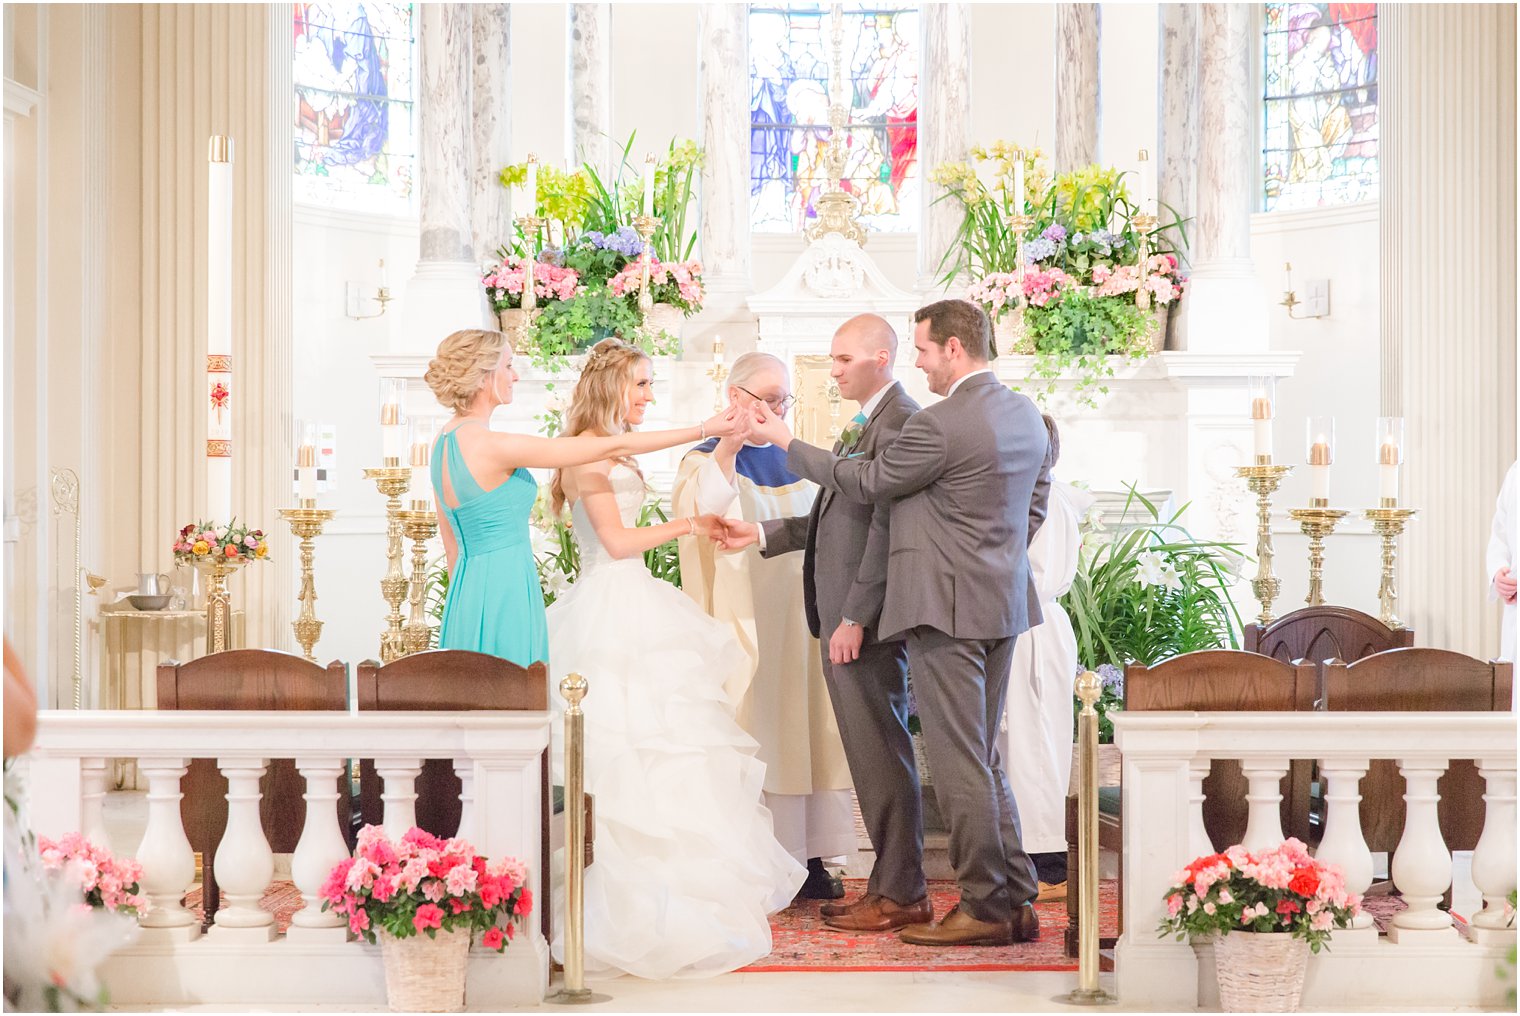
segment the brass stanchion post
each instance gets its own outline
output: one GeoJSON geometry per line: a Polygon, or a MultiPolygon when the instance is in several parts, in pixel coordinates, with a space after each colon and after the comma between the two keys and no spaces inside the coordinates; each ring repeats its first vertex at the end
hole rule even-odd
{"type": "Polygon", "coordinates": [[[579,705],[589,689],[582,675],[571,673],[561,681],[560,690],[567,704],[565,715],[565,769],[564,810],[566,825],[565,867],[566,875],[565,945],[563,958],[564,976],[562,989],[545,1001],[557,1004],[592,1004],[611,1000],[610,996],[592,992],[584,984],[584,877],[586,836],[584,798],[584,717],[579,705]]]}
{"type": "Polygon", "coordinates": [[[1099,987],[1099,867],[1097,750],[1098,740],[1098,718],[1094,707],[1101,690],[1101,680],[1093,671],[1085,671],[1076,681],[1076,693],[1083,706],[1078,718],[1079,784],[1077,790],[1079,871],[1068,874],[1077,878],[1080,922],[1078,942],[1079,984],[1069,995],[1058,996],[1057,1001],[1080,1005],[1107,1005],[1117,1003],[1117,998],[1099,987]]]}

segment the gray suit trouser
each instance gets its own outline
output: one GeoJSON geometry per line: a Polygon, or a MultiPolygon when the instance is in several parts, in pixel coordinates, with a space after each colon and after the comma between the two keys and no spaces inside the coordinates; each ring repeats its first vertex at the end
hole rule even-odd
{"type": "Polygon", "coordinates": [[[1015,639],[959,640],[933,628],[920,625],[907,632],[907,646],[927,758],[938,803],[950,829],[949,852],[961,891],[960,907],[979,921],[1010,921],[1014,910],[1035,899],[1038,889],[1035,865],[1022,847],[1018,814],[997,746],[997,735],[1002,718],[1015,639]]]}
{"type": "Polygon", "coordinates": [[[824,673],[863,820],[877,857],[866,890],[907,906],[924,898],[927,892],[923,863],[921,790],[911,740],[906,729],[908,710],[904,643],[900,642],[863,644],[857,661],[836,665],[829,663],[827,636],[821,642],[824,673]]]}

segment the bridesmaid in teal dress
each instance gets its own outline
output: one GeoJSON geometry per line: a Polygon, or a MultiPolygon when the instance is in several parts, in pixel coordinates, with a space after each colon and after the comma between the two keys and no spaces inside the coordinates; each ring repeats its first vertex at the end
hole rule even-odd
{"type": "Polygon", "coordinates": [[[439,437],[431,459],[433,484],[450,577],[438,647],[471,650],[502,657],[522,666],[548,661],[548,641],[543,600],[530,539],[529,516],[537,495],[537,484],[528,468],[562,468],[645,453],[730,434],[740,425],[733,410],[692,427],[645,433],[547,438],[492,431],[488,420],[498,406],[510,403],[518,375],[512,366],[512,349],[502,332],[463,329],[444,338],[424,377],[440,403],[456,413],[439,437]]]}

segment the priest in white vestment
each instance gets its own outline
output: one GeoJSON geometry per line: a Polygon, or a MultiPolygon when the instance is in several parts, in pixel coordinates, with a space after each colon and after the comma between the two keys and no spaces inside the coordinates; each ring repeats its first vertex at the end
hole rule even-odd
{"type": "MultiPolygon", "coordinates": [[[[1077,640],[1069,616],[1057,600],[1070,589],[1077,570],[1081,538],[1080,523],[1095,499],[1092,493],[1052,480],[1045,518],[1029,543],[1028,560],[1044,621],[1017,638],[1011,665],[1001,749],[1009,784],[1018,808],[1022,845],[1037,865],[1040,901],[1065,898],[1067,846],[1064,819],[1072,763],[1074,723],[1073,696],[1078,664],[1077,640]]],[[[1053,468],[1059,453],[1059,437],[1052,418],[1045,416],[1050,442],[1046,468],[1053,468]]]]}
{"type": "MultiPolygon", "coordinates": [[[[1486,558],[1486,571],[1490,578],[1490,597],[1503,603],[1503,617],[1500,650],[1500,657],[1513,662],[1517,661],[1516,610],[1516,527],[1520,520],[1520,512],[1517,508],[1517,501],[1520,497],[1520,488],[1517,484],[1516,464],[1512,463],[1503,482],[1496,506],[1486,558]]],[[[1515,701],[1512,694],[1512,710],[1515,701]]]]}
{"type": "MultiPolygon", "coordinates": [[[[773,815],[776,837],[810,872],[800,896],[830,899],[844,895],[842,885],[827,874],[823,860],[848,856],[856,846],[850,776],[823,673],[818,641],[811,636],[805,614],[802,554],[763,559],[754,546],[737,553],[721,553],[710,540],[682,537],[679,546],[683,590],[712,615],[731,624],[755,665],[747,686],[726,688],[740,724],[759,744],[758,757],[766,764],[765,801],[773,815]]],[[[671,494],[676,516],[711,513],[752,522],[808,515],[818,487],[787,469],[785,452],[775,446],[711,439],[685,454],[671,494]]],[[[727,383],[730,402],[743,405],[766,400],[774,412],[783,413],[792,404],[787,366],[775,356],[756,352],[737,358],[727,383]]]]}

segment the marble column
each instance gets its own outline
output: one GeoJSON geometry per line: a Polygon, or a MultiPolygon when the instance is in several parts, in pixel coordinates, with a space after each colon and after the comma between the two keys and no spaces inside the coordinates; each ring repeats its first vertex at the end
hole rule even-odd
{"type": "Polygon", "coordinates": [[[496,249],[508,240],[510,233],[509,191],[500,182],[499,173],[511,160],[511,135],[510,4],[488,3],[472,6],[473,72],[473,137],[472,246],[476,263],[492,260],[496,249]]]}
{"type": "Polygon", "coordinates": [[[921,223],[919,231],[916,290],[924,299],[934,299],[948,292],[957,294],[964,280],[952,283],[948,290],[940,282],[939,265],[946,250],[953,243],[962,216],[956,204],[950,201],[935,202],[945,191],[928,180],[932,168],[941,162],[964,160],[969,155],[971,116],[971,42],[970,5],[962,1],[928,5],[921,9],[920,66],[936,70],[920,77],[920,109],[926,112],[918,123],[918,161],[921,183],[921,223]]]}
{"type": "Polygon", "coordinates": [[[1099,49],[1101,26],[1100,5],[1095,3],[1064,3],[1056,5],[1055,172],[1066,172],[1098,161],[1101,118],[1099,49]]]}
{"type": "Polygon", "coordinates": [[[1186,3],[1164,3],[1159,5],[1159,76],[1158,187],[1160,204],[1157,213],[1165,222],[1172,218],[1167,205],[1184,221],[1194,214],[1196,197],[1195,167],[1198,155],[1198,77],[1199,69],[1198,6],[1186,3]]]}
{"type": "Polygon", "coordinates": [[[1200,6],[1199,119],[1196,191],[1198,208],[1192,231],[1192,281],[1182,305],[1183,317],[1179,340],[1189,351],[1238,352],[1265,351],[1268,347],[1268,306],[1256,280],[1251,257],[1250,218],[1256,203],[1257,141],[1254,95],[1249,72],[1257,44],[1252,6],[1216,2],[1200,6]]]}
{"type": "Polygon", "coordinates": [[[419,6],[419,127],[418,132],[419,260],[403,298],[401,334],[397,337],[398,352],[429,352],[447,334],[459,328],[483,327],[491,320],[475,257],[473,212],[473,60],[474,17],[469,4],[432,3],[419,6]]]}
{"type": "Polygon", "coordinates": [[[1405,417],[1407,448],[1400,501],[1420,511],[1399,553],[1401,615],[1417,632],[1418,642],[1488,658],[1498,654],[1498,609],[1488,602],[1482,555],[1500,482],[1515,453],[1516,266],[1513,227],[1516,216],[1516,116],[1515,9],[1510,5],[1379,5],[1380,69],[1381,413],[1405,417]]]}
{"type": "Polygon", "coordinates": [[[589,162],[605,173],[611,166],[611,134],[610,3],[573,3],[568,5],[569,97],[567,137],[570,157],[577,162],[589,162]]]}
{"type": "Polygon", "coordinates": [[[746,345],[757,329],[746,302],[751,290],[750,163],[750,112],[746,5],[704,2],[698,13],[700,122],[699,143],[704,152],[699,195],[699,254],[705,269],[706,301],[696,332],[706,334],[705,348],[710,351],[712,335],[723,335],[731,355],[746,345]]]}

